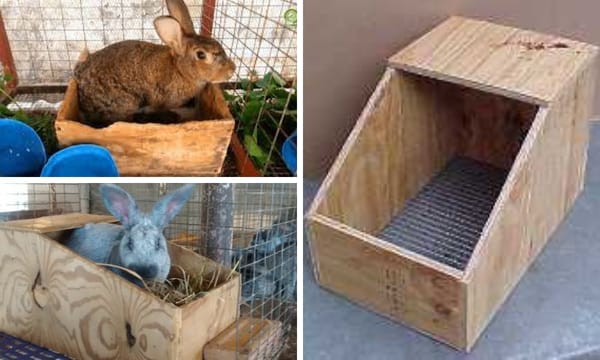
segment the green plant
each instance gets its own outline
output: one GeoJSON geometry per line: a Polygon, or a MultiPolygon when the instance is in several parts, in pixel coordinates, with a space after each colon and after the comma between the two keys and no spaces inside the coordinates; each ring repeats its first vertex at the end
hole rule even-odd
{"type": "Polygon", "coordinates": [[[8,83],[12,81],[12,75],[4,73],[0,77],[0,92],[7,101],[0,103],[0,117],[12,118],[22,122],[33,128],[40,137],[44,145],[47,154],[51,155],[58,150],[58,143],[54,127],[54,118],[51,114],[43,113],[27,112],[21,108],[14,98],[9,93],[7,87],[8,83]],[[19,110],[14,111],[8,108],[7,103],[14,103],[19,110]]]}
{"type": "Polygon", "coordinates": [[[241,89],[234,92],[225,94],[232,113],[238,122],[237,131],[249,155],[260,168],[264,169],[271,163],[274,152],[279,151],[285,139],[282,133],[288,135],[295,131],[297,127],[297,92],[295,87],[287,87],[287,83],[282,76],[273,71],[264,75],[262,79],[240,81],[241,89]]]}

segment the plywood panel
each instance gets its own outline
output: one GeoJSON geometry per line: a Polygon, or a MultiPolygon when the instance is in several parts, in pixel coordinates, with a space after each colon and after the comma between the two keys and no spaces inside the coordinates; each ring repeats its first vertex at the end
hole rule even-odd
{"type": "Polygon", "coordinates": [[[11,230],[3,229],[0,233],[0,289],[0,331],[52,349],[78,359],[91,358],[116,359],[166,359],[175,358],[179,327],[181,316],[177,308],[162,302],[109,271],[98,267],[85,259],[76,256],[69,250],[38,233],[15,229],[11,230]]]}
{"type": "Polygon", "coordinates": [[[560,93],[564,83],[568,81],[594,57],[597,50],[595,46],[576,41],[471,19],[452,17],[388,60],[391,66],[430,77],[453,82],[489,92],[545,106],[560,93]]]}
{"type": "Polygon", "coordinates": [[[354,301],[372,310],[413,327],[455,347],[462,347],[465,343],[465,296],[464,285],[458,277],[437,270],[432,266],[425,265],[364,240],[350,228],[318,215],[312,218],[310,224],[311,246],[313,258],[318,267],[316,272],[318,280],[321,285],[354,301]]]}
{"type": "Polygon", "coordinates": [[[322,214],[371,234],[380,231],[402,207],[406,199],[412,197],[447,161],[455,153],[457,146],[457,129],[453,121],[455,108],[448,105],[449,99],[443,90],[436,89],[435,81],[389,69],[385,74],[347,141],[319,192],[314,203],[312,213],[322,214]]]}
{"type": "Polygon", "coordinates": [[[174,265],[179,265],[193,273],[201,273],[210,274],[216,270],[223,280],[232,274],[232,279],[199,299],[183,307],[181,339],[180,359],[203,359],[203,349],[206,343],[215,337],[237,319],[238,313],[238,304],[241,286],[239,274],[235,273],[206,258],[200,257],[192,251],[188,250],[176,245],[170,244],[169,251],[174,265]],[[202,331],[199,331],[199,324],[202,324],[202,331]]]}
{"type": "Polygon", "coordinates": [[[206,360],[253,360],[270,359],[275,358],[283,345],[283,331],[281,322],[264,319],[256,318],[243,318],[225,330],[205,347],[204,354],[206,360]]]}
{"type": "Polygon", "coordinates": [[[102,222],[114,223],[118,221],[113,216],[107,215],[100,215],[76,213],[71,213],[69,214],[48,216],[31,219],[19,220],[11,221],[0,223],[0,227],[31,229],[35,230],[41,233],[48,233],[79,228],[89,223],[104,223],[102,222]]]}
{"type": "Polygon", "coordinates": [[[583,72],[567,86],[559,98],[548,108],[541,109],[519,154],[467,269],[465,280],[468,284],[468,338],[470,347],[488,322],[495,311],[502,303],[529,265],[534,260],[564,217],[582,188],[586,157],[584,153],[587,147],[587,122],[590,114],[593,91],[592,73],[596,70],[591,69],[583,72]]]}

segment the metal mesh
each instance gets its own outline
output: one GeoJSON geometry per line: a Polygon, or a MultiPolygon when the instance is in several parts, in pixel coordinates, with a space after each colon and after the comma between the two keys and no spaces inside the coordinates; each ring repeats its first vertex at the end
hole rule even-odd
{"type": "MultiPolygon", "coordinates": [[[[279,74],[287,82],[286,86],[289,91],[288,97],[284,99],[285,107],[280,113],[269,111],[266,98],[262,103],[259,113],[251,120],[251,124],[244,127],[243,120],[238,123],[238,133],[242,142],[246,143],[244,137],[251,134],[260,140],[259,145],[266,158],[262,160],[252,159],[254,165],[261,174],[268,176],[290,176],[291,172],[283,161],[282,148],[285,141],[290,138],[295,131],[297,125],[290,115],[295,109],[295,99],[297,52],[297,34],[295,24],[285,17],[296,9],[296,1],[284,0],[253,0],[247,1],[226,0],[218,2],[214,10],[214,20],[212,24],[212,35],[220,40],[237,65],[235,81],[243,85],[245,80],[256,80],[269,73],[279,74]]],[[[235,90],[231,91],[233,95],[243,99],[244,103],[237,115],[234,107],[234,114],[239,120],[245,112],[248,100],[247,89],[239,85],[235,90]]]]}
{"type": "Polygon", "coordinates": [[[1,184],[0,189],[0,221],[16,220],[33,218],[43,216],[60,214],[74,212],[88,212],[89,194],[88,185],[78,184],[1,184]]]}
{"type": "Polygon", "coordinates": [[[380,233],[379,237],[409,250],[460,270],[466,267],[504,182],[507,174],[505,170],[467,158],[459,157],[450,161],[447,166],[426,185],[415,197],[407,201],[404,208],[380,233]]]}
{"type": "MultiPolygon", "coordinates": [[[[282,342],[260,344],[258,348],[265,356],[278,354],[290,336],[295,336],[296,302],[296,184],[232,184],[232,200],[227,203],[215,202],[208,196],[212,185],[198,185],[197,190],[180,213],[165,230],[165,235],[169,240],[192,249],[204,255],[208,254],[213,250],[220,250],[227,261],[233,265],[237,264],[237,270],[242,276],[242,296],[240,308],[241,318],[255,318],[257,323],[263,320],[271,320],[280,327],[283,334],[282,342]],[[231,211],[233,220],[227,230],[231,231],[233,240],[231,246],[217,249],[211,248],[206,242],[209,232],[223,230],[210,225],[209,217],[224,209],[231,211]]],[[[177,184],[119,184],[135,198],[141,210],[149,212],[159,197],[181,186],[177,184]]],[[[91,194],[90,207],[92,213],[107,213],[101,201],[97,185],[91,185],[91,194]]],[[[237,327],[237,340],[248,339],[250,342],[259,341],[252,322],[249,326],[237,327]]]]}
{"type": "Polygon", "coordinates": [[[0,332],[0,360],[69,360],[69,358],[44,348],[39,347],[30,343],[11,336],[0,332]]]}

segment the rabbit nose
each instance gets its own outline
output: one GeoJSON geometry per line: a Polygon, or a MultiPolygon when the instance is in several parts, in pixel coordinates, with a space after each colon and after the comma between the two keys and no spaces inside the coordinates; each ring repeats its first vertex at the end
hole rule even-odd
{"type": "Polygon", "coordinates": [[[134,271],[143,278],[146,279],[152,279],[156,277],[158,273],[158,267],[155,265],[132,265],[131,268],[134,271]]]}

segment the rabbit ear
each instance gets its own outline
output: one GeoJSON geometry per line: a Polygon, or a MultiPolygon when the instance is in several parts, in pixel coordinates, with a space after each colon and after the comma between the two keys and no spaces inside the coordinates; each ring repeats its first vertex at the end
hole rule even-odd
{"type": "Polygon", "coordinates": [[[155,19],[154,24],[156,30],[159,36],[164,43],[172,49],[179,55],[185,55],[185,46],[183,42],[183,38],[184,34],[181,26],[177,20],[169,16],[162,16],[155,19]]]}
{"type": "Polygon", "coordinates": [[[153,222],[158,228],[162,229],[167,226],[170,221],[177,215],[191,196],[195,188],[194,184],[188,184],[162,197],[154,206],[151,214],[151,218],[153,222]]]}
{"type": "Polygon", "coordinates": [[[109,212],[119,220],[124,227],[129,228],[137,221],[139,214],[135,201],[131,196],[131,195],[121,188],[115,185],[107,184],[102,184],[99,188],[105,206],[109,212]]]}
{"type": "Polygon", "coordinates": [[[183,30],[186,35],[194,35],[195,31],[193,23],[188,8],[182,0],[167,0],[167,6],[170,16],[176,19],[180,23],[183,30]]]}

